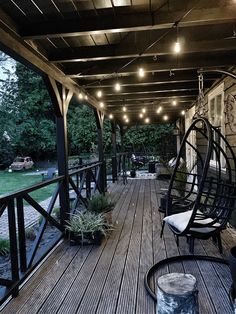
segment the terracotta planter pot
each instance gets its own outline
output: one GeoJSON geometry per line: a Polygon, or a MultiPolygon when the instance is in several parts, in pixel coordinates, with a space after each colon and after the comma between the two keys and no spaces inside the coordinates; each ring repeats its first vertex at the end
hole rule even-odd
{"type": "Polygon", "coordinates": [[[78,233],[70,232],[70,243],[72,246],[75,245],[90,245],[94,244],[97,245],[101,245],[103,234],[99,231],[93,232],[95,233],[87,232],[83,233],[83,238],[82,235],[78,233]]]}
{"type": "Polygon", "coordinates": [[[234,247],[232,247],[230,251],[229,258],[229,262],[231,274],[233,282],[234,291],[236,291],[236,246],[234,247]]]}

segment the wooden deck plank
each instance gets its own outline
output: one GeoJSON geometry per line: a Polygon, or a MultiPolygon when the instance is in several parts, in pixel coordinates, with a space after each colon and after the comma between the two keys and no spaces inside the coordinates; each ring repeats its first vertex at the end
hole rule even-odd
{"type": "Polygon", "coordinates": [[[123,277],[120,290],[116,313],[118,314],[129,313],[135,313],[136,302],[137,288],[139,269],[139,261],[141,245],[141,234],[143,219],[143,209],[144,193],[139,190],[138,193],[138,198],[136,206],[136,211],[130,240],[126,262],[124,270],[123,277]]]}
{"type": "MultiPolygon", "coordinates": [[[[3,314],[16,313],[29,313],[23,311],[29,306],[29,300],[31,299],[32,295],[36,295],[38,298],[36,303],[39,304],[41,303],[50,291],[54,284],[61,275],[67,266],[67,265],[76,254],[78,250],[76,247],[72,249],[65,246],[60,245],[57,249],[34,275],[22,288],[18,297],[11,300],[11,301],[2,311],[3,314]],[[43,284],[43,289],[41,288],[43,284]]],[[[35,301],[34,300],[31,302],[32,306],[33,311],[35,301]]]]}
{"type": "Polygon", "coordinates": [[[142,239],[140,257],[139,271],[138,286],[137,295],[136,312],[134,313],[141,314],[145,313],[150,314],[155,313],[155,309],[153,300],[149,297],[146,290],[144,286],[144,277],[146,273],[149,268],[153,263],[153,254],[152,231],[152,214],[150,198],[150,181],[145,179],[144,186],[145,191],[144,196],[144,213],[143,218],[142,239]]]}
{"type": "MultiPolygon", "coordinates": [[[[1,313],[5,314],[18,313],[43,314],[63,313],[75,314],[155,314],[155,304],[144,288],[144,276],[147,270],[155,263],[169,256],[189,253],[185,238],[180,239],[179,249],[171,232],[166,226],[163,239],[160,239],[160,233],[162,217],[158,210],[161,187],[165,188],[167,182],[156,180],[129,180],[127,185],[120,184],[112,185],[108,190],[109,197],[117,203],[113,212],[114,221],[119,222],[109,238],[105,240],[100,247],[92,246],[82,247],[71,247],[65,243],[59,246],[49,258],[24,286],[21,290],[19,296],[11,301],[1,313]]],[[[231,283],[228,267],[213,263],[190,261],[182,261],[164,267],[154,276],[153,283],[159,275],[168,272],[185,272],[193,274],[198,281],[200,314],[230,314],[232,311],[228,297],[228,289],[231,283]]],[[[209,241],[201,241],[197,240],[195,244],[195,253],[204,255],[220,256],[217,248],[209,241]]],[[[222,235],[223,244],[225,249],[225,256],[227,256],[230,247],[234,245],[234,238],[229,230],[225,230],[222,235]]]]}
{"type": "Polygon", "coordinates": [[[126,258],[129,244],[131,231],[134,219],[136,207],[135,207],[137,199],[138,193],[138,186],[136,181],[133,185],[135,185],[135,189],[129,193],[130,199],[123,207],[126,207],[127,215],[125,221],[119,240],[109,271],[107,278],[100,300],[96,313],[111,314],[116,312],[117,301],[119,296],[120,284],[122,279],[124,268],[126,258]],[[132,192],[135,191],[135,193],[132,192]]]}
{"type": "MultiPolygon", "coordinates": [[[[96,267],[96,269],[91,279],[85,294],[78,310],[76,314],[83,314],[87,311],[89,313],[95,313],[97,308],[100,297],[109,271],[111,267],[111,263],[115,260],[115,263],[123,264],[123,261],[117,258],[114,254],[116,250],[119,238],[118,230],[112,233],[116,236],[114,236],[114,240],[112,243],[110,238],[106,247],[106,248],[96,267]],[[97,284],[99,281],[99,285],[97,284]]],[[[139,182],[137,182],[134,188],[128,210],[127,214],[121,235],[121,236],[125,237],[123,241],[118,243],[124,245],[122,249],[123,252],[126,252],[129,245],[130,232],[134,223],[135,212],[132,208],[136,208],[136,204],[138,195],[139,186],[139,182]],[[131,213],[131,215],[128,214],[131,213]]],[[[122,254],[121,258],[125,259],[126,258],[125,254],[122,254]]],[[[112,311],[109,312],[112,313],[112,311]]]]}
{"type": "MultiPolygon", "coordinates": [[[[71,288],[70,293],[69,292],[60,307],[57,313],[76,313],[88,286],[92,275],[94,273],[97,264],[103,252],[105,247],[105,242],[99,247],[95,247],[92,251],[88,258],[86,263],[79,273],[71,288]]],[[[120,222],[118,226],[109,239],[110,243],[114,241],[118,241],[120,232],[121,232],[123,224],[125,220],[126,214],[126,204],[129,204],[131,197],[129,193],[125,193],[125,198],[118,203],[116,207],[121,209],[119,213],[118,217],[114,217],[120,222]]],[[[134,187],[135,186],[131,186],[131,192],[134,187]]],[[[96,285],[100,285],[99,281],[96,285]]],[[[91,300],[90,298],[90,303],[92,303],[91,300]]],[[[128,186],[127,189],[128,192],[128,186]]]]}
{"type": "MultiPolygon", "coordinates": [[[[201,272],[196,261],[184,261],[183,264],[184,272],[192,274],[195,277],[197,281],[197,288],[199,292],[198,295],[200,314],[204,314],[206,313],[211,314],[215,314],[215,310],[213,302],[211,299],[210,295],[201,272]]],[[[184,255],[188,255],[189,253],[189,247],[184,238],[181,238],[180,241],[179,250],[180,254],[184,255]]]]}

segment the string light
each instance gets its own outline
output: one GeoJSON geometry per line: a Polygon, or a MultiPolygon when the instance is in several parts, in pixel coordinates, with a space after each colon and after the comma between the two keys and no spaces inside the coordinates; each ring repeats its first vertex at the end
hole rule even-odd
{"type": "Polygon", "coordinates": [[[160,106],[156,111],[157,115],[158,114],[162,111],[162,107],[160,106]]]}
{"type": "Polygon", "coordinates": [[[185,110],[182,110],[181,113],[181,115],[185,115],[185,110]]]}
{"type": "Polygon", "coordinates": [[[167,121],[168,120],[168,116],[166,115],[164,115],[163,118],[163,120],[167,121]]]}
{"type": "Polygon", "coordinates": [[[181,49],[181,47],[179,41],[176,41],[174,47],[174,51],[176,54],[180,53],[181,49]]]}
{"type": "Polygon", "coordinates": [[[84,96],[85,100],[88,100],[88,96],[86,95],[84,96]]]}
{"type": "Polygon", "coordinates": [[[128,119],[127,115],[125,114],[123,117],[124,120],[128,119]]]}
{"type": "Polygon", "coordinates": [[[79,95],[79,99],[82,100],[84,97],[82,93],[80,91],[79,95]]]}
{"type": "Polygon", "coordinates": [[[145,113],[146,113],[146,108],[142,108],[142,112],[145,113]]]}
{"type": "Polygon", "coordinates": [[[149,123],[150,121],[150,119],[149,118],[145,118],[145,123],[149,123]]]}
{"type": "Polygon", "coordinates": [[[179,38],[178,33],[178,23],[176,26],[176,41],[174,47],[174,51],[176,54],[180,53],[181,49],[181,46],[179,42],[179,39],[178,36],[179,38]]]}
{"type": "Polygon", "coordinates": [[[125,119],[125,122],[128,123],[129,123],[129,118],[125,119]]]}
{"type": "Polygon", "coordinates": [[[127,110],[126,106],[124,105],[122,109],[124,113],[125,112],[127,111],[127,110]]]}
{"type": "Polygon", "coordinates": [[[121,89],[120,83],[118,82],[116,82],[115,86],[115,90],[118,91],[122,90],[121,89]]]}
{"type": "Polygon", "coordinates": [[[175,100],[173,100],[172,103],[173,106],[176,106],[177,105],[177,101],[175,100]]]}
{"type": "Polygon", "coordinates": [[[140,118],[143,118],[143,114],[141,112],[139,115],[140,118]]]}
{"type": "Polygon", "coordinates": [[[102,91],[100,90],[98,90],[96,94],[98,98],[101,98],[102,96],[102,91]]]}
{"type": "Polygon", "coordinates": [[[113,119],[114,115],[113,117],[113,114],[109,114],[109,119],[113,119]]]}
{"type": "Polygon", "coordinates": [[[100,107],[100,108],[104,108],[104,103],[102,102],[99,103],[100,107]]]}
{"type": "Polygon", "coordinates": [[[143,68],[139,68],[138,73],[139,77],[144,77],[145,75],[144,69],[143,68]]]}

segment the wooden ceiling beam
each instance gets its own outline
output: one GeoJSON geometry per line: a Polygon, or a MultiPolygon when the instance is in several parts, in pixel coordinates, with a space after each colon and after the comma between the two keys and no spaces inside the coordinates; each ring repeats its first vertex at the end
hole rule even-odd
{"type": "MultiPolygon", "coordinates": [[[[122,77],[121,84],[121,88],[136,86],[140,87],[161,85],[160,87],[165,84],[172,84],[194,82],[198,82],[198,76],[197,71],[193,72],[189,74],[184,74],[184,71],[180,73],[176,72],[176,74],[170,77],[167,72],[155,73],[154,75],[150,75],[142,80],[136,76],[122,77]]],[[[86,82],[84,81],[79,84],[92,93],[94,88],[96,90],[101,88],[106,90],[110,88],[114,89],[114,85],[117,80],[111,79],[113,80],[105,80],[100,83],[102,84],[97,83],[93,85],[89,85],[89,81],[86,82]]],[[[204,82],[211,82],[216,80],[222,76],[220,75],[212,75],[210,76],[204,75],[204,82]]]]}
{"type": "MultiPolygon", "coordinates": [[[[198,91],[198,82],[196,81],[194,82],[183,82],[185,83],[178,82],[170,84],[168,83],[163,84],[159,86],[155,85],[153,85],[141,86],[137,84],[134,86],[122,86],[121,84],[121,92],[120,90],[118,94],[114,89],[114,87],[104,88],[103,87],[104,97],[120,94],[118,95],[134,94],[147,93],[152,92],[157,93],[161,91],[165,91],[188,90],[193,90],[197,89],[198,91]]],[[[212,81],[205,81],[204,84],[204,88],[208,88],[212,85],[212,81]]],[[[93,92],[96,93],[96,91],[93,92]]]]}
{"type": "Polygon", "coordinates": [[[116,16],[110,15],[87,17],[83,19],[65,20],[51,21],[40,23],[36,23],[29,25],[22,26],[20,33],[24,39],[35,39],[52,38],[67,37],[89,35],[95,35],[107,33],[121,32],[140,31],[155,29],[167,29],[173,27],[174,24],[180,20],[179,27],[185,27],[202,25],[217,24],[231,22],[235,22],[235,6],[233,3],[230,5],[219,6],[216,0],[216,7],[210,8],[193,8],[187,16],[183,18],[189,10],[187,9],[179,10],[171,12],[156,12],[155,14],[147,13],[141,13],[137,12],[128,14],[123,14],[117,13],[116,16]]]}
{"type": "MultiPolygon", "coordinates": [[[[82,62],[94,62],[106,60],[111,60],[131,58],[135,58],[140,57],[140,52],[144,51],[147,46],[143,46],[143,43],[135,43],[127,45],[114,45],[106,46],[108,45],[85,47],[79,47],[71,49],[67,48],[56,50],[49,55],[49,60],[54,63],[82,62]]],[[[236,50],[236,41],[233,39],[229,40],[225,40],[220,40],[191,41],[189,41],[184,45],[182,45],[182,49],[181,53],[187,53],[185,54],[200,52],[208,52],[227,51],[236,50]]],[[[158,44],[158,46],[155,45],[146,52],[142,53],[142,57],[151,57],[156,56],[158,61],[158,56],[174,54],[171,49],[170,44],[158,44]]]]}
{"type": "MultiPolygon", "coordinates": [[[[207,58],[205,54],[194,54],[189,56],[182,53],[178,58],[173,55],[169,57],[160,57],[159,61],[155,62],[149,59],[145,64],[143,61],[145,72],[148,73],[152,73],[165,71],[186,70],[191,70],[198,69],[204,67],[227,67],[235,65],[235,53],[230,54],[228,53],[217,53],[211,54],[209,51],[207,58]]],[[[102,61],[95,64],[91,64],[87,63],[83,64],[72,64],[69,66],[65,67],[65,75],[73,78],[88,79],[101,79],[101,80],[119,76],[137,75],[137,71],[138,65],[134,62],[121,70],[122,66],[124,66],[124,62],[115,62],[110,60],[108,61],[102,61]]]]}
{"type": "Polygon", "coordinates": [[[120,100],[126,103],[127,99],[138,100],[146,99],[147,100],[154,100],[159,99],[156,97],[162,98],[167,96],[170,97],[175,98],[183,96],[191,96],[193,97],[198,95],[198,89],[193,89],[191,90],[187,89],[184,89],[180,90],[170,90],[162,91],[137,93],[135,94],[126,93],[115,95],[107,95],[104,99],[105,104],[109,101],[116,101],[120,100]]]}
{"type": "Polygon", "coordinates": [[[183,94],[175,95],[155,95],[149,94],[148,96],[144,95],[133,95],[128,97],[122,98],[123,97],[116,98],[106,99],[106,105],[107,103],[110,107],[110,104],[116,104],[114,105],[121,104],[136,103],[141,102],[145,103],[147,102],[160,101],[164,100],[165,101],[173,99],[177,99],[178,101],[183,99],[191,101],[193,101],[196,99],[197,93],[193,93],[190,95],[183,94]]]}

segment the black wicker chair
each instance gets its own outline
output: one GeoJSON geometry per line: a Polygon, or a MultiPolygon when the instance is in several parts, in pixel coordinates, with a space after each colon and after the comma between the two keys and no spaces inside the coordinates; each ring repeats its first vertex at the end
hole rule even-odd
{"type": "Polygon", "coordinates": [[[166,210],[163,227],[166,222],[178,240],[180,236],[185,236],[189,242],[190,252],[194,252],[194,238],[207,239],[211,237],[217,242],[220,252],[222,252],[222,247],[220,233],[226,226],[228,220],[234,207],[236,190],[235,185],[235,177],[236,161],[234,153],[228,143],[218,130],[213,127],[205,118],[197,118],[192,124],[186,133],[182,142],[176,165],[171,178],[166,198],[166,210]],[[180,166],[180,158],[184,157],[184,153],[189,145],[194,149],[196,158],[195,162],[194,171],[182,170],[180,166]],[[205,144],[198,147],[191,145],[189,139],[191,132],[196,132],[196,136],[199,142],[205,144]],[[216,157],[216,163],[214,168],[209,167],[213,153],[216,157]],[[227,156],[220,144],[223,140],[227,150],[227,156]],[[193,178],[190,183],[186,178],[192,174],[193,178]],[[217,137],[222,140],[218,142],[214,141],[217,137]],[[205,146],[205,150],[201,149],[205,146]]]}

